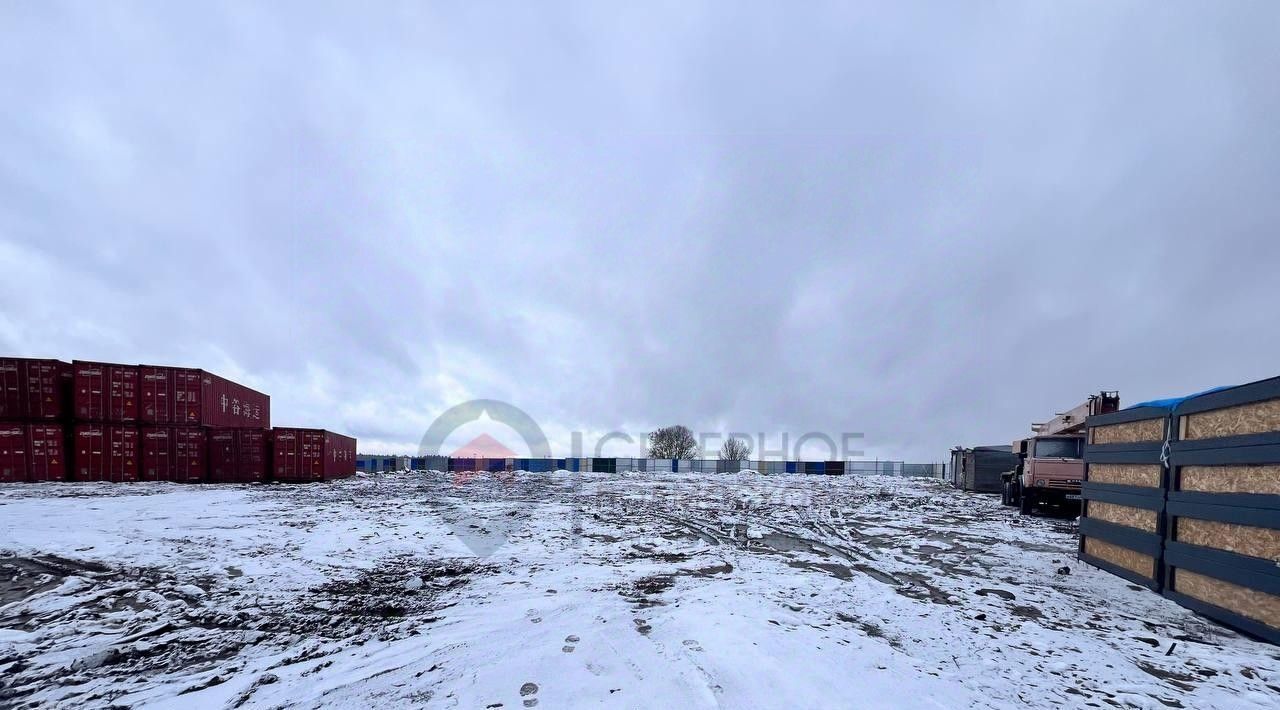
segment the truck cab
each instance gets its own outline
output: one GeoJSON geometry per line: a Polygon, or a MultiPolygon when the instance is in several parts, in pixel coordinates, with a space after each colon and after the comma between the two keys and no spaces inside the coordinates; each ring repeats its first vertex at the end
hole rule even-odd
{"type": "Polygon", "coordinates": [[[1024,452],[1021,457],[1018,479],[1017,502],[1022,512],[1027,513],[1039,506],[1061,506],[1078,504],[1085,468],[1083,457],[1084,436],[1045,436],[1026,439],[1024,452]]]}
{"type": "Polygon", "coordinates": [[[1086,419],[1090,416],[1119,411],[1119,394],[1114,391],[1103,391],[1089,397],[1085,402],[1047,422],[1032,425],[1033,436],[1012,442],[1012,451],[1019,458],[1016,468],[1002,475],[1004,486],[1002,502],[1007,505],[1017,505],[1024,515],[1042,505],[1062,506],[1078,504],[1085,471],[1084,454],[1086,419]]]}

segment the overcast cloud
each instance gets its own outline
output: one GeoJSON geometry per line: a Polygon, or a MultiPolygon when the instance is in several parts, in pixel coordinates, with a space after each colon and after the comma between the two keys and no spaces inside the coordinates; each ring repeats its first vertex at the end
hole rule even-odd
{"type": "Polygon", "coordinates": [[[1005,443],[1097,389],[1119,389],[1125,403],[1279,375],[1280,242],[1280,3],[1112,2],[954,3],[404,3],[3,3],[0,14],[0,352],[17,355],[196,365],[242,380],[272,394],[275,423],[326,427],[359,436],[362,451],[412,451],[434,416],[473,396],[510,401],[542,423],[562,456],[571,431],[643,430],[677,421],[705,431],[865,433],[866,457],[943,461],[950,445],[1005,443]]]}

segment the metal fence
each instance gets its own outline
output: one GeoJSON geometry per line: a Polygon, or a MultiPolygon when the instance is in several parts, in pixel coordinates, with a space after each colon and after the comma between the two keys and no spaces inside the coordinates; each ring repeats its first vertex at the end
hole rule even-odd
{"type": "Polygon", "coordinates": [[[406,470],[418,470],[502,472],[516,471],[545,472],[564,470],[571,472],[630,473],[680,472],[710,474],[722,474],[748,471],[767,475],[790,474],[832,475],[848,474],[943,478],[946,468],[944,463],[915,464],[898,461],[792,461],[758,460],[724,461],[715,459],[583,458],[455,458],[441,456],[410,457],[360,456],[357,460],[357,469],[368,472],[384,472],[406,470]]]}

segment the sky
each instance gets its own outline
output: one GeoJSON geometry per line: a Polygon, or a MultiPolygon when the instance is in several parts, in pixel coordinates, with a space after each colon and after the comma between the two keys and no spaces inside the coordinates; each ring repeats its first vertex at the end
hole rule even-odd
{"type": "MultiPolygon", "coordinates": [[[[1123,404],[1280,375],[1280,130],[1280,5],[1273,2],[1107,2],[329,3],[0,3],[0,15],[0,315],[0,354],[205,367],[271,394],[274,424],[322,427],[357,436],[361,452],[411,453],[440,414],[470,399],[500,400],[528,413],[563,457],[579,431],[587,447],[612,430],[606,455],[641,456],[643,432],[676,422],[701,432],[764,434],[769,449],[810,432],[855,439],[863,458],[944,462],[951,446],[1007,443],[1100,389],[1119,390],[1123,404]]],[[[458,442],[487,431],[519,451],[512,429],[487,419],[457,433],[458,442]]]]}

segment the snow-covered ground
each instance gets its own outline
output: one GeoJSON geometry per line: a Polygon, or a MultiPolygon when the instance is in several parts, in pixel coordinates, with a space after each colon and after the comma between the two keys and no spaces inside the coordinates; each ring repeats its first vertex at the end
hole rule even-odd
{"type": "Polygon", "coordinates": [[[1273,708],[1280,706],[1280,649],[1240,637],[1148,592],[1075,561],[1073,521],[1020,517],[990,497],[957,492],[935,481],[887,478],[677,474],[410,474],[305,486],[48,484],[0,486],[0,706],[24,707],[444,707],[1020,708],[1024,707],[1273,708]]]}

